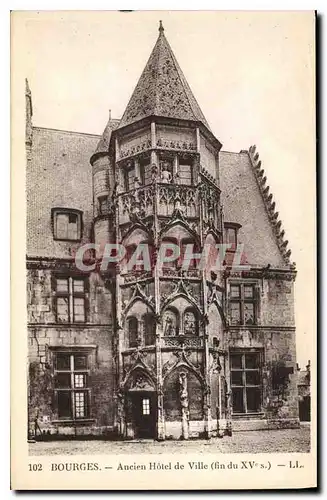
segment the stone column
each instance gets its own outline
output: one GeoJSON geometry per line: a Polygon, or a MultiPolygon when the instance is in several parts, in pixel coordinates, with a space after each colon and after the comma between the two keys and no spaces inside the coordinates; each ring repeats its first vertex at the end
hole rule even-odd
{"type": "Polygon", "coordinates": [[[199,154],[200,152],[200,134],[199,127],[197,127],[196,130],[196,150],[199,154]]]}
{"type": "Polygon", "coordinates": [[[187,380],[187,376],[185,372],[181,372],[179,376],[180,392],[179,392],[181,408],[182,412],[182,436],[185,440],[189,439],[189,403],[188,399],[187,380]]]}
{"type": "Polygon", "coordinates": [[[151,147],[152,149],[156,148],[156,126],[155,122],[151,122],[151,147]]]}
{"type": "Polygon", "coordinates": [[[157,324],[156,329],[156,357],[157,379],[157,439],[160,441],[165,440],[165,424],[164,409],[163,386],[162,372],[161,343],[162,333],[161,325],[157,324]]]}

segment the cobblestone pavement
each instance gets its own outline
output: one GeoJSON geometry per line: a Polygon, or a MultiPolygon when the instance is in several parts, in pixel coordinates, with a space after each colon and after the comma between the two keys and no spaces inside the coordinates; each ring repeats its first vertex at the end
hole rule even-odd
{"type": "Polygon", "coordinates": [[[253,453],[310,452],[310,427],[303,425],[298,429],[288,429],[269,431],[259,431],[235,432],[231,438],[227,436],[221,439],[214,438],[210,440],[170,441],[158,442],[150,440],[134,441],[102,441],[98,440],[78,441],[58,441],[29,443],[29,455],[45,455],[112,454],[133,454],[152,453],[156,454],[192,452],[203,453],[253,453]]]}

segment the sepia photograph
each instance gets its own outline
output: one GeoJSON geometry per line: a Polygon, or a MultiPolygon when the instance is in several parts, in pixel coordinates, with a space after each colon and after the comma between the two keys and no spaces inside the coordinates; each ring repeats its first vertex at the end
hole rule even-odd
{"type": "MultiPolygon", "coordinates": [[[[20,39],[13,63],[20,66],[19,103],[24,102],[24,172],[25,210],[25,300],[14,313],[27,319],[16,340],[25,350],[25,440],[28,458],[52,458],[51,471],[83,471],[70,461],[76,454],[92,463],[87,470],[99,470],[94,455],[125,456],[116,470],[142,470],[141,455],[153,455],[143,470],[158,469],[155,455],[185,455],[190,470],[206,467],[191,456],[210,457],[211,469],[228,469],[228,454],[258,454],[268,470],[269,454],[302,454],[310,458],[315,422],[316,322],[315,283],[315,12],[141,11],[18,11],[12,13],[12,39],[20,39]]],[[[284,474],[302,467],[297,460],[279,460],[284,474]]],[[[31,471],[42,470],[42,462],[30,462],[31,471]]]]}

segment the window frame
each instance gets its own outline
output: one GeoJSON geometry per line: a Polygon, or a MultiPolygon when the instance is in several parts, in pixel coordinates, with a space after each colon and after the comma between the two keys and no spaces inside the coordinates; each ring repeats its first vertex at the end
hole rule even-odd
{"type": "Polygon", "coordinates": [[[128,348],[132,348],[134,349],[138,347],[139,331],[139,322],[136,316],[129,316],[127,319],[127,324],[128,344],[128,348]],[[131,333],[132,329],[131,329],[130,325],[132,321],[135,321],[135,325],[136,327],[134,333],[135,338],[131,341],[132,337],[131,333]]]}
{"type": "Polygon", "coordinates": [[[249,327],[257,325],[259,321],[259,302],[258,283],[253,281],[232,281],[232,279],[229,283],[229,292],[228,303],[229,321],[231,326],[236,327],[240,326],[245,327],[243,326],[249,327]],[[245,323],[245,304],[253,304],[253,323],[245,323]],[[239,304],[240,314],[240,323],[233,323],[232,313],[232,304],[239,304]],[[253,290],[253,297],[245,297],[245,288],[251,286],[253,290]],[[236,287],[238,285],[240,293],[238,297],[232,295],[232,287],[236,287]]]}
{"type": "Polygon", "coordinates": [[[78,242],[82,240],[83,232],[83,212],[80,210],[71,208],[59,207],[55,207],[51,209],[51,222],[52,226],[53,238],[55,241],[59,241],[78,242]],[[57,236],[57,219],[58,215],[62,215],[63,214],[68,216],[71,215],[75,215],[77,218],[77,238],[63,238],[57,236]]]}
{"type": "Polygon", "coordinates": [[[194,170],[194,160],[191,155],[189,158],[185,158],[178,156],[177,157],[177,162],[178,160],[177,167],[177,173],[179,177],[180,183],[180,185],[187,186],[194,186],[194,179],[195,175],[194,170]],[[180,167],[183,166],[189,166],[190,168],[190,184],[181,182],[181,177],[180,175],[181,171],[180,167]]]}
{"type": "Polygon", "coordinates": [[[154,314],[152,312],[148,312],[148,313],[143,314],[142,319],[143,324],[143,328],[144,346],[147,347],[155,345],[156,341],[156,323],[154,314]],[[149,333],[149,329],[150,325],[152,327],[150,332],[149,333]],[[151,318],[149,322],[146,319],[151,318]],[[147,341],[151,340],[151,342],[147,341]]]}
{"type": "Polygon", "coordinates": [[[56,412],[59,423],[67,421],[72,422],[82,422],[86,420],[90,420],[91,400],[91,389],[89,383],[90,368],[89,361],[89,351],[84,351],[77,349],[75,350],[57,350],[53,353],[54,357],[53,367],[54,379],[54,391],[56,406],[56,412]],[[69,394],[69,415],[60,416],[59,401],[59,395],[65,393],[69,394]],[[83,394],[84,402],[83,415],[77,416],[77,407],[78,395],[83,394]],[[65,375],[71,378],[69,385],[61,387],[57,385],[58,376],[65,375]],[[69,366],[66,368],[58,368],[58,360],[59,356],[64,356],[69,357],[69,366]],[[80,368],[76,368],[75,361],[76,357],[85,357],[85,367],[80,368]],[[84,383],[83,387],[77,386],[75,377],[83,375],[84,379],[84,383]]]}
{"type": "Polygon", "coordinates": [[[197,310],[193,307],[191,306],[186,308],[183,312],[182,317],[182,333],[178,334],[181,335],[186,336],[191,338],[198,337],[199,335],[199,316],[197,310]],[[191,313],[194,315],[195,323],[195,333],[191,334],[189,333],[185,333],[185,316],[187,313],[191,313]]]}
{"type": "Polygon", "coordinates": [[[55,275],[53,279],[54,279],[54,289],[55,311],[55,317],[56,323],[65,325],[74,324],[83,324],[87,323],[87,301],[88,281],[86,277],[79,276],[65,275],[55,275]],[[58,313],[58,300],[63,298],[68,300],[68,310],[67,321],[59,320],[58,313]],[[75,308],[74,299],[84,299],[84,304],[83,308],[84,312],[84,320],[76,320],[76,312],[75,308]],[[58,280],[67,280],[67,291],[58,290],[58,280]],[[78,281],[83,282],[83,291],[76,291],[74,288],[74,283],[78,281]]]}
{"type": "Polygon", "coordinates": [[[145,397],[143,398],[142,399],[142,415],[145,416],[149,416],[151,413],[151,408],[150,399],[149,397],[145,397]]]}
{"type": "Polygon", "coordinates": [[[98,215],[101,216],[105,216],[109,214],[109,209],[108,196],[106,195],[100,195],[102,196],[98,196],[97,201],[98,211],[98,215]],[[105,205],[104,210],[103,208],[103,204],[105,205]]]}
{"type": "Polygon", "coordinates": [[[231,393],[232,399],[231,403],[232,407],[232,415],[238,416],[239,415],[254,415],[262,412],[263,398],[263,377],[262,368],[264,356],[263,349],[231,349],[229,353],[230,381],[231,393]],[[248,395],[247,391],[252,389],[259,390],[260,396],[259,406],[257,410],[248,410],[248,395]],[[243,407],[244,411],[242,412],[235,411],[233,405],[233,389],[241,389],[242,393],[243,407]],[[250,354],[254,354],[258,356],[259,360],[257,368],[248,368],[246,365],[246,356],[250,354]],[[251,384],[247,382],[247,373],[259,373],[259,384],[251,384]],[[241,368],[232,366],[232,359],[231,361],[232,355],[241,356],[241,368]],[[242,382],[241,384],[233,383],[232,374],[236,372],[241,372],[242,382]]]}
{"type": "Polygon", "coordinates": [[[134,179],[136,175],[135,161],[131,160],[128,163],[122,166],[123,183],[124,191],[125,193],[130,192],[134,190],[134,182],[132,179],[131,186],[129,181],[130,173],[131,172],[133,172],[132,177],[134,179]]]}
{"type": "Polygon", "coordinates": [[[167,338],[175,338],[180,336],[181,334],[181,315],[179,311],[173,306],[168,305],[163,312],[162,316],[163,330],[163,336],[167,338]],[[163,321],[167,312],[169,312],[173,313],[176,319],[176,327],[175,334],[173,335],[165,335],[165,328],[164,321],[163,321]]]}
{"type": "Polygon", "coordinates": [[[238,235],[239,231],[242,226],[241,224],[234,222],[224,222],[224,240],[226,244],[230,244],[231,245],[227,250],[227,252],[235,252],[237,248],[238,242],[238,235]],[[234,243],[230,243],[228,236],[229,232],[229,231],[233,231],[235,239],[234,243]]]}

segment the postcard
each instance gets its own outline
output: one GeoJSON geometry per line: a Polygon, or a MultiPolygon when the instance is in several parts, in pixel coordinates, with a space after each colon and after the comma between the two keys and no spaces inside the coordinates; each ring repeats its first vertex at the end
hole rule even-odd
{"type": "Polygon", "coordinates": [[[11,485],[14,490],[202,490],[316,488],[316,341],[315,40],[316,18],[314,11],[12,11],[11,16],[12,202],[11,485]]]}

